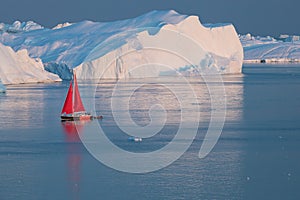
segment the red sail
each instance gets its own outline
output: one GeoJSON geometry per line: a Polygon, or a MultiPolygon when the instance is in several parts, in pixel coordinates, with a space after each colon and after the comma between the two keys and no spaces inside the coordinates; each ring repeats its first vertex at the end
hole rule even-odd
{"type": "Polygon", "coordinates": [[[66,99],[62,110],[61,114],[65,113],[68,114],[73,113],[73,91],[72,82],[71,80],[70,84],[66,99]]]}
{"type": "Polygon", "coordinates": [[[75,86],[74,95],[74,105],[73,109],[75,109],[72,111],[76,112],[85,111],[85,109],[81,100],[80,94],[78,88],[77,81],[75,73],[74,74],[74,88],[75,86]]]}

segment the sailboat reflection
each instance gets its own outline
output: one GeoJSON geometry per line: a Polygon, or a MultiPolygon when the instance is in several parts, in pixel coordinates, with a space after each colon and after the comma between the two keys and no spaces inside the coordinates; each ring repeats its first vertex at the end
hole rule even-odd
{"type": "Polygon", "coordinates": [[[65,136],[65,141],[67,144],[67,163],[68,181],[70,193],[72,194],[72,199],[80,199],[79,193],[80,191],[80,169],[81,155],[83,146],[80,139],[79,135],[82,131],[86,122],[84,121],[65,121],[61,123],[66,137],[65,136]]]}

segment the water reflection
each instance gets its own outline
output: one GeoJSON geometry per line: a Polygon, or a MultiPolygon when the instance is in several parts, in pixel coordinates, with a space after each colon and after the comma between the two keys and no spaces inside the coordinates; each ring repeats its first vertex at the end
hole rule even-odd
{"type": "MultiPolygon", "coordinates": [[[[103,115],[105,119],[100,123],[105,132],[107,128],[113,127],[117,128],[116,119],[112,110],[116,110],[115,114],[120,115],[129,110],[129,116],[117,118],[125,125],[130,126],[130,119],[138,126],[143,127],[151,123],[150,113],[153,105],[159,104],[164,110],[156,116],[158,118],[162,118],[163,114],[166,114],[166,121],[165,126],[173,126],[174,130],[183,121],[194,122],[194,113],[200,112],[200,129],[205,130],[211,119],[212,110],[211,105],[211,95],[208,89],[207,85],[201,77],[187,77],[187,84],[180,81],[173,77],[160,77],[158,78],[152,78],[124,80],[119,83],[109,80],[101,80],[101,84],[97,82],[81,84],[80,88],[84,103],[90,107],[95,102],[96,115],[103,115]],[[181,95],[185,97],[181,103],[172,89],[178,91],[181,95]],[[195,97],[190,95],[186,87],[192,87],[195,97]],[[182,110],[189,112],[182,120],[182,110]],[[117,99],[118,102],[113,109],[112,100],[117,99]],[[118,89],[120,91],[113,96],[116,91],[116,84],[119,84],[118,89]],[[172,85],[171,89],[167,85],[172,85]]],[[[226,96],[220,98],[226,98],[226,122],[225,127],[233,129],[238,125],[243,116],[244,95],[243,94],[243,75],[238,74],[234,75],[226,75],[222,76],[224,85],[217,83],[208,83],[215,84],[215,89],[220,90],[224,87],[226,96]]],[[[113,132],[120,132],[123,134],[119,129],[113,132]]],[[[206,131],[200,131],[204,134],[206,131]]]]}
{"type": "Polygon", "coordinates": [[[80,172],[81,160],[81,156],[82,152],[81,151],[82,147],[79,135],[87,122],[83,121],[66,121],[61,123],[62,127],[65,134],[65,140],[67,144],[67,169],[68,179],[70,194],[72,194],[72,199],[80,199],[80,179],[81,175],[80,172]]]}
{"type": "Polygon", "coordinates": [[[0,95],[0,111],[6,114],[0,116],[0,118],[0,124],[2,128],[18,127],[22,128],[26,128],[31,126],[33,120],[35,123],[35,127],[41,127],[43,123],[39,123],[44,119],[44,112],[42,111],[44,108],[45,91],[44,88],[40,88],[32,85],[26,85],[26,87],[22,86],[9,86],[5,95],[0,95]],[[2,117],[6,118],[1,120],[1,119],[2,117]]]}
{"type": "MultiPolygon", "coordinates": [[[[191,124],[195,120],[194,113],[200,113],[201,119],[196,123],[201,125],[199,127],[201,136],[197,137],[200,139],[199,150],[202,142],[207,130],[208,125],[211,119],[212,112],[211,101],[211,94],[206,83],[199,77],[188,77],[187,82],[183,82],[173,77],[158,77],[160,78],[131,79],[120,82],[118,88],[120,92],[113,96],[116,88],[116,83],[103,80],[98,86],[94,94],[95,98],[97,113],[104,115],[104,119],[101,125],[104,131],[113,142],[122,148],[136,152],[141,152],[141,147],[145,151],[150,152],[161,148],[167,145],[175,136],[179,126],[183,121],[191,124]],[[160,104],[167,115],[167,119],[164,127],[154,136],[145,140],[139,149],[128,145],[121,139],[126,138],[126,134],[132,133],[120,130],[112,110],[113,109],[117,110],[117,114],[130,111],[130,116],[121,118],[123,124],[130,126],[130,120],[132,120],[138,125],[142,127],[147,126],[151,120],[149,115],[151,107],[156,104],[160,104]],[[180,103],[174,92],[170,89],[169,85],[173,85],[172,89],[176,89],[181,95],[185,97],[180,103]],[[114,109],[111,103],[115,97],[119,102],[114,109]],[[189,93],[188,87],[192,87],[195,93],[196,98],[189,93]],[[189,113],[184,119],[181,112],[183,109],[189,113]]],[[[227,119],[223,138],[232,140],[233,135],[236,139],[239,135],[232,131],[237,128],[242,117],[243,97],[243,89],[242,82],[243,80],[241,75],[230,75],[223,76],[224,84],[215,82],[211,82],[216,90],[222,91],[224,86],[226,95],[219,98],[227,98],[227,119]]],[[[238,150],[236,155],[232,155],[232,159],[240,156],[238,150]]],[[[184,137],[189,134],[190,129],[185,132],[184,137]]],[[[215,79],[210,79],[210,81],[215,81],[215,79]]],[[[83,91],[83,95],[88,93],[83,91]]]]}
{"type": "MultiPolygon", "coordinates": [[[[102,125],[112,125],[114,122],[113,116],[111,111],[112,107],[111,103],[113,98],[117,98],[119,102],[116,109],[119,112],[124,112],[129,109],[131,117],[138,125],[143,126],[147,125],[150,121],[149,114],[152,105],[159,104],[164,108],[168,115],[168,119],[167,123],[177,124],[180,123],[180,112],[185,109],[192,113],[197,111],[197,107],[200,106],[201,117],[201,121],[209,121],[211,111],[210,106],[210,94],[206,85],[200,77],[189,77],[187,81],[188,84],[182,82],[173,77],[170,78],[166,77],[161,77],[159,78],[149,78],[141,80],[139,79],[126,80],[120,83],[121,87],[117,88],[121,91],[117,96],[112,97],[113,92],[117,92],[115,90],[116,82],[106,81],[108,80],[102,80],[100,84],[95,86],[94,96],[96,110],[98,114],[102,114],[106,117],[102,125]],[[187,97],[181,102],[179,102],[178,96],[172,90],[178,91],[182,96],[187,97]],[[191,87],[195,92],[192,96],[186,88],[191,87]],[[173,87],[170,89],[169,85],[173,87]],[[195,94],[196,100],[194,97],[195,94]]],[[[236,91],[235,88],[228,88],[225,85],[226,89],[232,90],[233,96],[236,91]]],[[[186,120],[194,121],[191,118],[186,120]]],[[[124,121],[128,119],[120,119],[124,121]]],[[[243,88],[240,85],[239,88],[243,88]]]]}
{"type": "Polygon", "coordinates": [[[50,83],[46,84],[29,84],[11,85],[7,86],[7,90],[6,94],[0,96],[0,127],[4,129],[29,129],[27,130],[43,129],[47,123],[47,125],[51,124],[53,127],[60,128],[57,124],[57,118],[61,109],[63,103],[63,99],[65,95],[65,89],[61,83],[50,83]]]}

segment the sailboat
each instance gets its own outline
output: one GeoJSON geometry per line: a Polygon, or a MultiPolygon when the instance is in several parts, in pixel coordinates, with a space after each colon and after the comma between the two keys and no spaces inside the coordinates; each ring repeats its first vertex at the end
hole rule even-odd
{"type": "Polygon", "coordinates": [[[103,117],[101,116],[97,116],[95,117],[86,111],[82,102],[78,88],[77,80],[75,72],[73,73],[74,89],[73,88],[72,79],[70,82],[69,88],[66,99],[65,100],[64,105],[61,112],[61,120],[64,121],[86,120],[91,120],[95,118],[101,119],[103,117]]]}

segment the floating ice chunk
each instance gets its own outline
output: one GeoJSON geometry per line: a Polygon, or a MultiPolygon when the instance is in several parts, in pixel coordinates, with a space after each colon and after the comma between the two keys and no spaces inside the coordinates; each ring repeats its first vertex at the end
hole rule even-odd
{"type": "Polygon", "coordinates": [[[141,142],[142,140],[142,138],[138,137],[129,137],[128,140],[130,141],[137,142],[141,142]]]}

